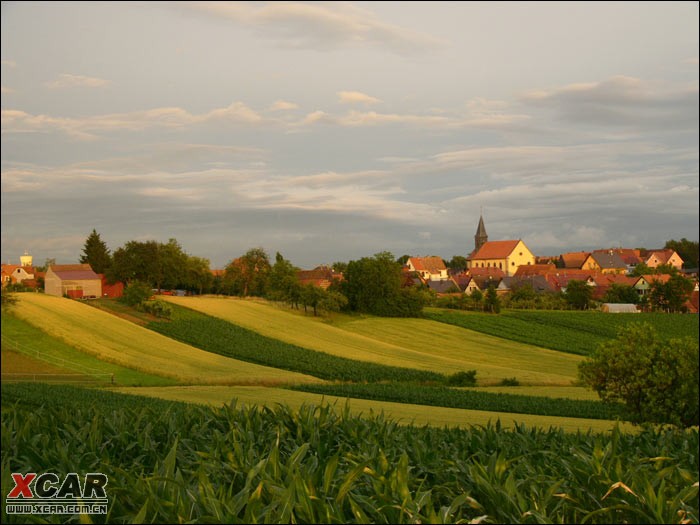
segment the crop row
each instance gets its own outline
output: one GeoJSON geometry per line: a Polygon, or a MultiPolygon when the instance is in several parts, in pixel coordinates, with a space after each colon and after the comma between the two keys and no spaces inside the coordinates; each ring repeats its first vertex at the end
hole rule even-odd
{"type": "MultiPolygon", "coordinates": [[[[95,522],[210,523],[367,523],[450,523],[474,521],[488,523],[556,522],[561,523],[692,523],[698,521],[698,431],[646,430],[639,433],[568,434],[556,429],[545,430],[522,427],[507,432],[496,425],[463,429],[400,426],[382,416],[361,417],[327,406],[291,410],[285,407],[258,409],[230,405],[212,408],[146,401],[116,394],[106,409],[103,398],[87,399],[81,389],[40,385],[2,385],[2,492],[9,493],[12,472],[101,472],[107,475],[108,515],[91,517],[95,522]],[[62,398],[63,406],[36,406],[36,399],[62,398]],[[7,406],[9,396],[18,401],[7,406]]],[[[7,516],[3,506],[2,523],[25,522],[26,516],[7,516]]],[[[51,522],[76,521],[74,516],[52,516],[51,522]]]]}
{"type": "Polygon", "coordinates": [[[606,314],[598,312],[545,311],[509,310],[497,315],[432,309],[425,314],[429,319],[512,340],[551,349],[582,355],[588,355],[602,342],[615,338],[620,327],[636,322],[646,322],[652,324],[663,338],[670,338],[687,336],[698,339],[698,320],[692,315],[675,315],[656,313],[626,314],[606,314]]]}
{"type": "Polygon", "coordinates": [[[323,379],[350,381],[377,381],[388,380],[411,381],[444,381],[444,376],[434,372],[389,366],[349,359],[311,350],[261,335],[255,332],[223,320],[173,304],[173,314],[170,321],[155,321],[148,324],[147,328],[206,351],[240,360],[307,374],[323,379]]]}
{"type": "Polygon", "coordinates": [[[624,409],[622,405],[605,404],[599,401],[580,400],[499,393],[482,392],[477,390],[461,390],[440,386],[428,386],[406,383],[377,383],[373,384],[354,384],[296,385],[290,388],[296,390],[334,396],[385,401],[443,407],[490,411],[565,417],[614,420],[624,418],[624,409]]]}

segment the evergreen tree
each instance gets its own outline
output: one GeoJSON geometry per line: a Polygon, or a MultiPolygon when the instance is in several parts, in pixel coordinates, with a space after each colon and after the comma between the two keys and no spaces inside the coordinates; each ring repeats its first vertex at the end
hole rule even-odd
{"type": "Polygon", "coordinates": [[[83,254],[80,259],[80,263],[85,264],[89,264],[95,273],[103,274],[108,270],[111,265],[112,260],[108,249],[106,243],[102,241],[99,235],[94,228],[86,240],[83,250],[83,254]]]}

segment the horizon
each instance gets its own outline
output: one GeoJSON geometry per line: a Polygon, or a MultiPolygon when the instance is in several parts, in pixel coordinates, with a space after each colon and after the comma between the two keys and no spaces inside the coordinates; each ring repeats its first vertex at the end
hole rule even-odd
{"type": "Polygon", "coordinates": [[[687,2],[408,2],[242,2],[46,3],[2,1],[1,258],[14,264],[26,250],[41,264],[50,257],[67,264],[78,260],[93,227],[112,252],[131,240],[178,241],[186,253],[210,259],[211,268],[221,268],[250,249],[261,246],[272,259],[277,251],[301,269],[354,260],[388,250],[394,255],[450,257],[470,254],[481,210],[490,240],[521,239],[538,256],[616,247],[661,249],[668,240],[699,239],[699,5],[687,2]]]}

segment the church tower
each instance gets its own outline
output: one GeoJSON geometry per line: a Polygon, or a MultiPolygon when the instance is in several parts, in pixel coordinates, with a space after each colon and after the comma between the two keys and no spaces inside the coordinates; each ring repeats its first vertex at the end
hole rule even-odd
{"type": "Polygon", "coordinates": [[[476,253],[488,240],[488,236],[486,232],[483,219],[483,215],[480,215],[480,218],[477,229],[476,234],[474,237],[475,241],[475,248],[473,253],[476,253]]]}

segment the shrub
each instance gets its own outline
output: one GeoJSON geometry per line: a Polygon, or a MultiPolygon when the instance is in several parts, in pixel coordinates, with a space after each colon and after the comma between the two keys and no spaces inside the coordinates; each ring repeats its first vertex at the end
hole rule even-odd
{"type": "Polygon", "coordinates": [[[152,289],[148,284],[140,281],[131,281],[125,289],[122,296],[119,300],[124,303],[130,306],[135,306],[149,299],[152,294],[152,289]]]}
{"type": "Polygon", "coordinates": [[[462,371],[448,376],[446,380],[446,384],[450,386],[476,386],[476,370],[470,370],[468,371],[462,371]]]}
{"type": "Polygon", "coordinates": [[[514,377],[510,378],[505,378],[498,384],[501,386],[520,386],[520,384],[518,380],[514,377]]]}

